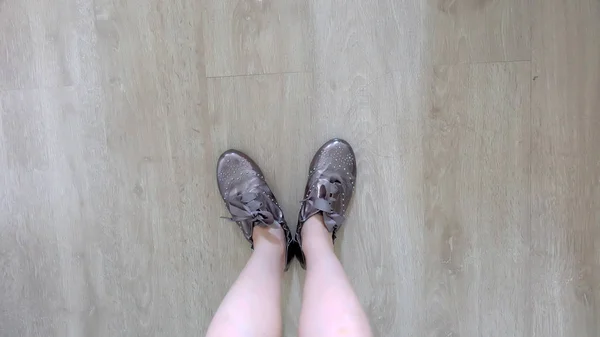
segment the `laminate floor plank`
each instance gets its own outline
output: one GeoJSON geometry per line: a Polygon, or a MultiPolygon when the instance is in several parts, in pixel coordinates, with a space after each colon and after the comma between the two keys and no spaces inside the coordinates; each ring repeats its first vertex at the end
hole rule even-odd
{"type": "Polygon", "coordinates": [[[207,76],[211,77],[288,72],[303,72],[311,70],[311,29],[308,2],[304,1],[261,1],[227,0],[225,1],[206,1],[202,16],[203,22],[207,76]]]}
{"type": "Polygon", "coordinates": [[[530,36],[531,28],[531,5],[529,0],[510,0],[506,1],[494,0],[439,0],[431,3],[432,11],[433,47],[433,53],[432,57],[436,65],[446,65],[460,63],[474,63],[530,60],[531,56],[530,36]]]}
{"type": "MultiPolygon", "coordinates": [[[[201,226],[205,221],[198,218],[220,216],[198,200],[204,195],[196,186],[212,187],[213,176],[196,174],[214,170],[213,163],[201,159],[214,156],[204,152],[208,125],[201,120],[206,116],[204,65],[198,6],[195,1],[141,6],[100,0],[76,22],[79,28],[93,22],[83,42],[92,50],[81,52],[89,63],[79,67],[86,76],[72,86],[4,93],[2,116],[4,144],[8,144],[4,163],[13,173],[5,176],[5,184],[15,191],[7,200],[8,223],[3,223],[6,243],[2,261],[8,265],[5,275],[15,281],[6,285],[26,290],[7,303],[26,303],[23,310],[3,317],[2,335],[47,336],[147,336],[171,332],[183,335],[193,334],[206,326],[209,315],[197,315],[204,307],[204,287],[195,286],[206,278],[195,264],[205,265],[200,249],[212,241],[201,226]],[[32,211],[38,203],[41,210],[32,211]]],[[[1,296],[13,296],[8,287],[1,296]]],[[[45,27],[50,25],[39,18],[38,24],[45,27]]]]}
{"type": "Polygon", "coordinates": [[[2,164],[2,202],[0,206],[1,217],[0,268],[2,277],[1,290],[3,304],[0,316],[2,336],[23,336],[66,335],[69,318],[67,312],[73,317],[81,317],[81,303],[85,301],[82,276],[79,272],[83,269],[80,253],[84,243],[78,223],[80,219],[76,178],[63,173],[70,171],[69,152],[77,151],[77,144],[72,142],[75,131],[70,124],[59,117],[67,118],[77,111],[77,98],[72,88],[0,93],[0,102],[2,143],[6,153],[2,164]]]}
{"type": "Polygon", "coordinates": [[[35,70],[31,65],[34,61],[34,57],[33,52],[35,47],[32,41],[27,12],[27,8],[24,2],[5,2],[0,2],[0,51],[4,56],[0,60],[0,90],[5,90],[18,89],[32,86],[36,82],[35,70]]]}
{"type": "Polygon", "coordinates": [[[83,22],[79,21],[78,14],[90,7],[91,1],[63,1],[55,5],[26,0],[28,1],[3,1],[0,5],[1,24],[0,51],[4,56],[0,59],[0,90],[35,89],[41,87],[72,86],[80,81],[83,58],[86,49],[85,32],[81,31],[83,22]]]}
{"type": "Polygon", "coordinates": [[[428,335],[493,336],[526,336],[529,309],[528,305],[529,279],[529,197],[530,67],[529,62],[462,65],[436,67],[431,109],[425,123],[424,151],[425,161],[425,242],[429,243],[426,252],[426,299],[428,335]]]}
{"type": "Polygon", "coordinates": [[[600,228],[600,187],[600,155],[596,147],[600,142],[600,101],[597,94],[600,90],[600,38],[597,33],[600,29],[600,4],[596,1],[579,1],[572,3],[557,1],[534,1],[532,48],[532,153],[531,162],[532,290],[532,336],[598,336],[600,329],[600,228]]]}
{"type": "MultiPolygon", "coordinates": [[[[267,181],[283,210],[289,226],[295,230],[297,220],[298,206],[303,197],[308,167],[313,153],[319,145],[312,135],[313,120],[311,110],[312,74],[286,74],[216,78],[208,80],[209,110],[211,130],[211,143],[217,153],[233,148],[243,151],[253,158],[261,168],[267,181]]],[[[215,253],[209,256],[209,264],[219,265],[226,261],[230,261],[232,268],[216,270],[210,276],[221,283],[226,280],[228,286],[220,287],[205,299],[215,310],[247,260],[250,253],[249,246],[236,225],[227,220],[217,218],[208,222],[206,231],[219,238],[215,253]]],[[[296,335],[298,328],[298,315],[300,308],[301,287],[299,277],[301,268],[295,263],[285,275],[284,300],[284,335],[296,335]]],[[[217,192],[211,202],[222,216],[228,215],[221,199],[217,192]]],[[[214,157],[210,160],[214,164],[218,158],[214,157]]],[[[216,182],[211,186],[217,191],[216,182]]]]}
{"type": "Polygon", "coordinates": [[[427,86],[422,80],[428,72],[425,52],[425,14],[418,1],[395,2],[387,1],[368,3],[357,1],[341,3],[333,1],[313,1],[312,6],[315,39],[315,55],[313,115],[316,121],[313,133],[319,144],[332,137],[345,137],[355,148],[359,174],[353,204],[347,217],[348,221],[337,244],[341,259],[345,266],[351,281],[372,322],[375,336],[409,336],[418,335],[422,325],[423,259],[423,212],[422,195],[423,171],[422,138],[424,109],[427,103],[421,92],[427,86]]]}
{"type": "Polygon", "coordinates": [[[204,158],[214,157],[212,149],[203,145],[209,143],[208,132],[211,126],[207,120],[206,88],[200,15],[201,8],[196,1],[182,1],[175,3],[126,3],[115,0],[95,3],[98,61],[102,70],[99,76],[103,98],[104,130],[106,139],[107,165],[102,179],[107,182],[100,192],[106,196],[105,205],[97,210],[109,209],[104,226],[96,226],[97,254],[103,262],[96,277],[102,280],[97,290],[105,295],[97,300],[102,303],[113,302],[95,322],[101,329],[97,335],[162,335],[169,332],[188,336],[208,325],[209,315],[198,315],[210,309],[204,299],[208,290],[221,283],[205,275],[207,250],[215,238],[205,229],[206,219],[218,219],[219,214],[204,201],[206,195],[213,195],[213,164],[204,158]],[[199,283],[212,285],[208,287],[197,287],[199,283]]]}

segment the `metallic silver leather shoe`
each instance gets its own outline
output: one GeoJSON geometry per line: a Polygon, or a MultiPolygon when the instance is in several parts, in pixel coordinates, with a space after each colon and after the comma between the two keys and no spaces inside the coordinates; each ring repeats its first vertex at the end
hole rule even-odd
{"type": "Polygon", "coordinates": [[[316,153],[310,165],[308,180],[305,190],[305,194],[300,209],[296,234],[297,247],[292,248],[303,268],[305,268],[305,257],[302,251],[302,229],[304,222],[317,213],[322,214],[326,228],[332,235],[332,240],[335,241],[336,233],[345,221],[344,215],[352,198],[356,177],[356,164],[355,157],[352,147],[345,141],[341,139],[332,139],[325,143],[316,153]]]}
{"type": "Polygon", "coordinates": [[[292,235],[285,220],[282,210],[278,204],[276,199],[266,182],[262,172],[256,163],[244,153],[236,150],[228,150],[221,155],[217,164],[217,180],[220,193],[231,216],[230,220],[236,222],[242,231],[244,236],[250,243],[253,250],[252,234],[254,226],[261,226],[266,227],[270,226],[281,227],[286,239],[286,271],[294,254],[289,254],[289,248],[292,242],[292,235]]]}

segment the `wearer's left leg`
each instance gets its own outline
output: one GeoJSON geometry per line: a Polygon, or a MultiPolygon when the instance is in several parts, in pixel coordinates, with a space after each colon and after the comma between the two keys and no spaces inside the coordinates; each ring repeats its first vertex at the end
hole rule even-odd
{"type": "Polygon", "coordinates": [[[283,232],[280,228],[267,228],[256,226],[253,231],[254,250],[245,267],[221,303],[208,329],[207,337],[280,337],[282,333],[281,304],[281,287],[285,261],[285,240],[283,232]]]}

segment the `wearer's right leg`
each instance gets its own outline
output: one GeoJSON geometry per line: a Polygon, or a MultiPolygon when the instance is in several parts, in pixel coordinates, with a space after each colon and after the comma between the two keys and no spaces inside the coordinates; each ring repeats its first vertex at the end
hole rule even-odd
{"type": "Polygon", "coordinates": [[[302,248],[306,257],[306,274],[299,330],[300,337],[333,337],[337,336],[352,337],[367,337],[372,335],[367,316],[364,312],[333,249],[331,234],[324,225],[322,216],[318,214],[308,219],[304,224],[302,230],[303,243],[302,248]]]}

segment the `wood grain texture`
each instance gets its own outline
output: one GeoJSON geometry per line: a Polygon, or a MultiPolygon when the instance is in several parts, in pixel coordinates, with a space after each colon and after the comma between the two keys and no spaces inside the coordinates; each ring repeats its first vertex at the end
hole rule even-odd
{"type": "Polygon", "coordinates": [[[368,3],[361,1],[354,0],[341,3],[334,1],[311,1],[311,11],[314,26],[315,70],[316,76],[328,76],[320,80],[332,87],[337,87],[340,81],[350,81],[358,77],[366,77],[401,69],[406,62],[420,62],[419,54],[421,51],[420,44],[423,40],[421,21],[424,16],[419,1],[414,0],[398,2],[394,1],[376,1],[368,3]]]}
{"type": "Polygon", "coordinates": [[[0,4],[0,50],[4,56],[0,58],[0,90],[6,90],[30,87],[34,87],[36,77],[35,74],[35,68],[31,66],[34,62],[34,46],[31,40],[31,33],[29,25],[27,10],[25,2],[12,2],[2,1],[0,4]]]}
{"type": "Polygon", "coordinates": [[[205,288],[195,286],[204,276],[196,271],[208,267],[204,261],[206,243],[197,224],[200,215],[218,218],[218,214],[199,200],[205,196],[195,186],[214,187],[209,176],[195,173],[213,171],[212,163],[201,158],[214,156],[201,145],[207,141],[198,130],[207,125],[201,118],[206,115],[204,71],[201,44],[201,32],[194,2],[179,2],[163,8],[122,5],[116,2],[99,2],[79,12],[78,25],[90,29],[81,36],[90,50],[86,52],[85,79],[73,86],[54,89],[5,92],[2,101],[2,135],[6,148],[4,181],[2,210],[3,248],[2,258],[3,292],[2,336],[143,336],[164,334],[167,330],[188,336],[204,328],[211,317],[193,314],[199,310],[209,312],[203,301],[205,288]],[[176,33],[181,26],[191,27],[183,33],[176,33]],[[159,23],[150,29],[142,23],[159,23]],[[139,31],[150,31],[140,40],[139,31]],[[177,34],[178,40],[168,39],[177,34]]]}
{"type": "Polygon", "coordinates": [[[102,108],[106,145],[105,170],[99,179],[106,182],[97,188],[103,203],[95,210],[106,218],[93,229],[99,263],[97,292],[104,295],[97,300],[103,305],[95,312],[96,335],[161,335],[171,332],[186,335],[202,329],[208,324],[210,309],[204,300],[209,288],[196,286],[201,282],[213,286],[221,283],[198,271],[214,269],[205,259],[212,253],[207,247],[216,238],[202,235],[204,218],[217,219],[220,214],[204,199],[215,201],[213,177],[205,173],[214,171],[212,163],[204,158],[213,158],[212,148],[202,145],[210,142],[205,131],[210,125],[206,119],[206,84],[204,78],[202,35],[199,13],[201,9],[196,1],[180,1],[176,3],[133,3],[107,0],[95,2],[98,61],[101,69],[99,90],[104,99],[102,108]],[[206,316],[195,315],[199,311],[207,312],[206,316]]]}
{"type": "Polygon", "coordinates": [[[569,3],[554,1],[534,1],[532,44],[533,48],[532,115],[531,201],[532,251],[532,329],[531,336],[598,336],[600,329],[600,155],[597,148],[600,143],[600,45],[600,3],[596,1],[580,1],[569,3]]]}
{"type": "Polygon", "coordinates": [[[203,16],[207,77],[273,73],[282,72],[302,72],[311,70],[310,50],[310,19],[308,11],[308,1],[283,1],[263,0],[257,1],[236,0],[206,1],[203,16]]]}
{"type": "Polygon", "coordinates": [[[432,96],[433,102],[425,124],[424,152],[425,160],[425,240],[428,244],[426,254],[426,294],[428,335],[441,336],[527,336],[529,279],[528,266],[529,248],[529,138],[530,126],[529,75],[529,62],[514,63],[465,65],[436,67],[432,96]]]}
{"type": "Polygon", "coordinates": [[[87,300],[83,284],[84,268],[79,254],[85,243],[82,237],[78,198],[75,177],[63,174],[70,171],[69,152],[76,151],[77,144],[72,143],[75,130],[71,130],[69,123],[60,122],[77,111],[77,99],[73,89],[51,89],[4,93],[0,94],[0,110],[2,117],[2,143],[7,155],[2,163],[2,186],[0,259],[2,306],[0,317],[2,336],[54,336],[65,335],[69,320],[81,314],[81,304],[87,300]]]}
{"type": "Polygon", "coordinates": [[[422,23],[424,16],[417,1],[385,1],[366,3],[359,1],[342,2],[330,1],[313,1],[312,6],[315,29],[315,84],[314,117],[317,121],[313,134],[320,144],[330,137],[344,137],[355,147],[359,175],[354,199],[338,244],[339,255],[347,270],[351,281],[373,324],[374,334],[378,336],[411,336],[420,334],[422,321],[421,297],[423,280],[422,263],[424,243],[422,239],[423,218],[422,197],[422,120],[425,101],[421,95],[424,84],[422,77],[426,72],[425,57],[422,53],[425,38],[422,23]]]}
{"type": "MultiPolygon", "coordinates": [[[[297,221],[298,205],[303,196],[307,171],[313,152],[320,146],[315,138],[306,138],[306,134],[311,134],[313,120],[311,110],[312,74],[280,74],[274,75],[249,76],[208,79],[209,110],[212,145],[218,153],[233,147],[248,154],[258,163],[284,212],[288,224],[294,229],[297,221]]],[[[219,249],[220,253],[210,257],[209,262],[218,265],[225,259],[236,266],[233,268],[216,271],[211,275],[217,280],[227,280],[227,284],[206,298],[207,302],[216,310],[229,285],[235,280],[233,270],[241,271],[249,253],[248,244],[237,227],[225,219],[211,221],[209,228],[210,232],[218,232],[224,246],[219,249]]],[[[287,274],[284,286],[284,335],[295,335],[297,331],[300,306],[300,295],[299,266],[295,263],[287,274]]],[[[219,207],[221,215],[227,215],[227,211],[219,207]]],[[[221,206],[220,199],[213,204],[221,206]]],[[[217,157],[211,159],[215,162],[217,157]]]]}
{"type": "Polygon", "coordinates": [[[468,62],[489,62],[530,60],[531,55],[530,42],[530,26],[531,22],[530,9],[530,0],[433,0],[429,2],[433,12],[433,57],[435,64],[452,64],[468,62]]]}
{"type": "Polygon", "coordinates": [[[0,58],[0,90],[23,89],[35,89],[39,87],[70,86],[77,82],[79,78],[81,65],[81,49],[85,47],[85,43],[81,43],[80,25],[76,16],[78,12],[85,10],[86,2],[80,3],[73,0],[65,1],[55,4],[42,3],[29,1],[4,1],[0,2],[0,49],[4,55],[0,58]]]}
{"type": "MultiPolygon", "coordinates": [[[[229,147],[245,151],[260,164],[293,229],[310,161],[315,150],[330,137],[344,137],[355,147],[359,173],[355,198],[335,248],[378,336],[598,336],[600,315],[600,156],[595,146],[600,143],[600,62],[600,4],[594,0],[567,2],[561,0],[351,1],[167,1],[67,0],[52,4],[31,1],[0,0],[0,336],[202,336],[221,300],[251,253],[235,225],[219,217],[226,215],[214,178],[216,158],[229,147]]],[[[284,336],[296,336],[304,273],[296,263],[284,277],[284,336]]]]}

